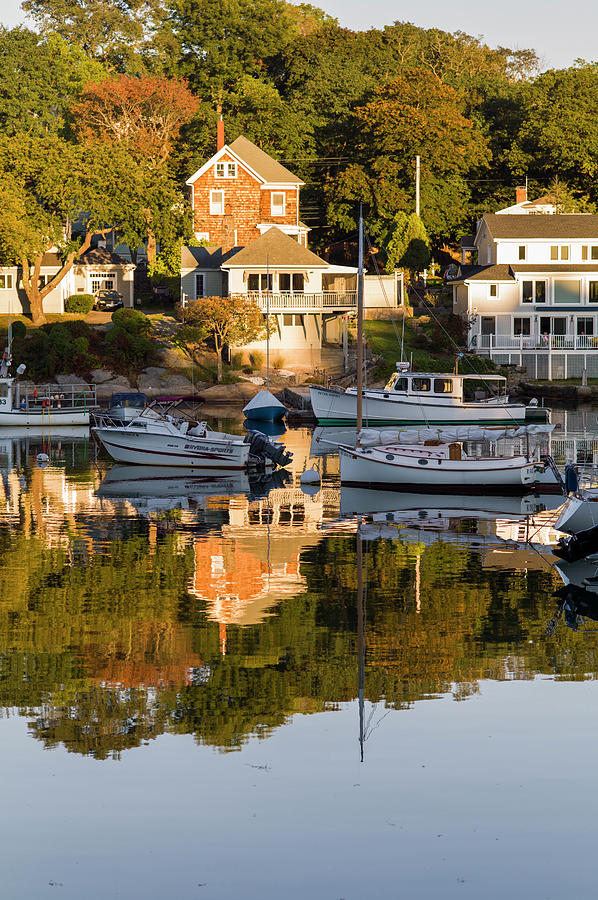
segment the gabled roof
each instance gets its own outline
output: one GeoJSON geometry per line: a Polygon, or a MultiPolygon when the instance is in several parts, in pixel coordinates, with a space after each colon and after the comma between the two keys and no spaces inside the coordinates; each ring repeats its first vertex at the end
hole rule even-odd
{"type": "Polygon", "coordinates": [[[588,214],[518,215],[484,214],[482,221],[486,225],[495,239],[511,239],[515,240],[526,239],[556,239],[560,240],[575,239],[598,239],[598,215],[588,214]]]}
{"type": "Polygon", "coordinates": [[[194,268],[219,270],[223,263],[234,255],[239,252],[240,248],[236,247],[224,251],[222,247],[214,244],[205,246],[183,246],[181,253],[181,269],[196,269],[194,268]]]}
{"type": "Polygon", "coordinates": [[[101,266],[112,265],[128,265],[128,262],[120,256],[104,247],[96,247],[87,251],[76,260],[77,264],[101,266]]]}
{"type": "Polygon", "coordinates": [[[276,227],[272,227],[263,234],[237,253],[224,264],[223,268],[247,266],[265,267],[268,265],[273,268],[282,266],[292,268],[328,268],[329,264],[301,245],[295,240],[276,227]]]}
{"type": "Polygon", "coordinates": [[[450,281],[451,284],[459,282],[475,280],[486,281],[515,281],[512,267],[508,264],[495,264],[486,266],[464,265],[460,266],[459,277],[450,281]]]}
{"type": "Polygon", "coordinates": [[[232,144],[224,146],[215,154],[186,181],[187,186],[192,184],[223,156],[230,156],[234,159],[259,182],[263,184],[289,185],[294,187],[303,185],[304,182],[279,163],[272,157],[243,136],[239,136],[232,144]]]}
{"type": "Polygon", "coordinates": [[[230,146],[230,149],[244,162],[263,179],[264,183],[270,183],[296,185],[300,185],[304,183],[287,169],[241,134],[230,146]]]}

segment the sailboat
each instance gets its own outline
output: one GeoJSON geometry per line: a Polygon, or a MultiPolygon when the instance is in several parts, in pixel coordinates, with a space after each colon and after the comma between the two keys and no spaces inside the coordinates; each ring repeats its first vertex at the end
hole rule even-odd
{"type": "Polygon", "coordinates": [[[266,331],[267,335],[266,340],[267,367],[266,374],[266,388],[258,392],[247,404],[243,409],[246,419],[269,422],[280,421],[287,412],[286,408],[269,390],[269,354],[270,332],[270,304],[269,267],[267,263],[266,274],[266,331]]]}
{"type": "Polygon", "coordinates": [[[357,443],[355,447],[339,445],[341,483],[350,486],[387,490],[432,491],[436,493],[481,493],[507,493],[524,494],[534,489],[536,481],[545,481],[548,470],[552,473],[557,469],[548,457],[542,463],[534,462],[530,455],[504,456],[468,456],[463,447],[463,438],[448,441],[439,439],[401,441],[382,436],[380,442],[372,446],[364,446],[362,427],[363,420],[363,220],[360,210],[359,229],[359,256],[357,310],[357,386],[356,399],[357,443]]]}

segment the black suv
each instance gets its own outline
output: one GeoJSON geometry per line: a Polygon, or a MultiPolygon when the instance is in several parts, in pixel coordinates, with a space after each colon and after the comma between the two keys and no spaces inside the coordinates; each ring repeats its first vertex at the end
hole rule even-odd
{"type": "Polygon", "coordinates": [[[100,290],[95,295],[96,299],[93,307],[95,310],[112,311],[124,307],[122,295],[117,290],[100,290]]]}

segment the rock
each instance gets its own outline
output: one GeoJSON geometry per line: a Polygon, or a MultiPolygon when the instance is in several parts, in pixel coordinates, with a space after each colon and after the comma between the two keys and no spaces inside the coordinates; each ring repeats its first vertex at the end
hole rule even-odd
{"type": "Polygon", "coordinates": [[[66,375],[56,375],[55,378],[56,383],[60,385],[79,385],[84,386],[88,384],[86,380],[74,374],[70,374],[66,375]]]}
{"type": "Polygon", "coordinates": [[[243,382],[232,384],[219,384],[200,391],[206,402],[233,403],[245,402],[253,397],[260,390],[259,386],[251,383],[243,382]]]}
{"type": "Polygon", "coordinates": [[[97,384],[101,384],[112,379],[116,377],[114,373],[109,370],[103,369],[96,369],[91,371],[91,382],[97,384]]]}
{"type": "Polygon", "coordinates": [[[263,385],[265,380],[262,376],[253,376],[241,375],[239,376],[243,381],[258,385],[263,385]]]}
{"type": "Polygon", "coordinates": [[[150,377],[161,378],[168,374],[168,369],[164,367],[154,366],[150,366],[142,370],[144,375],[145,374],[150,377]]]}
{"type": "Polygon", "coordinates": [[[124,376],[119,376],[109,381],[104,382],[98,385],[96,389],[96,395],[99,400],[108,399],[112,396],[113,393],[122,392],[134,392],[135,390],[124,376]]]}
{"type": "Polygon", "coordinates": [[[169,395],[185,395],[192,394],[197,390],[189,379],[180,375],[173,375],[162,379],[162,393],[169,395]]]}

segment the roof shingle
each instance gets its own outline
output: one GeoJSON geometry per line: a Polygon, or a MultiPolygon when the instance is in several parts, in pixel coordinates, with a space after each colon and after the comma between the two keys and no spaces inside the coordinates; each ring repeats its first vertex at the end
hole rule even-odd
{"type": "Polygon", "coordinates": [[[224,268],[240,266],[253,266],[264,267],[268,265],[272,267],[288,266],[293,268],[297,267],[318,268],[328,267],[329,264],[276,227],[272,227],[258,238],[238,252],[223,265],[224,268]]]}
{"type": "Polygon", "coordinates": [[[231,150],[254,171],[268,183],[302,185],[302,181],[272,157],[266,153],[245,137],[241,135],[229,145],[231,150]]]}
{"type": "Polygon", "coordinates": [[[495,239],[556,239],[563,240],[579,238],[598,241],[598,215],[588,214],[520,215],[485,214],[483,219],[495,239]]]}

